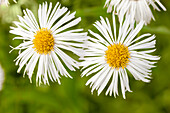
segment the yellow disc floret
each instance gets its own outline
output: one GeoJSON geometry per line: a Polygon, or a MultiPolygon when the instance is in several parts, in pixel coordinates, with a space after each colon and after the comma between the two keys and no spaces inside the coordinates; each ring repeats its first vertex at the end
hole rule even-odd
{"type": "Polygon", "coordinates": [[[54,39],[52,33],[51,35],[51,31],[46,28],[43,28],[41,29],[35,33],[34,37],[36,38],[32,40],[34,41],[33,42],[34,46],[33,47],[37,53],[42,54],[46,54],[51,53],[49,52],[55,49],[53,49],[54,45],[54,39]]]}
{"type": "Polygon", "coordinates": [[[124,44],[118,43],[120,44],[114,44],[107,47],[109,49],[105,51],[105,56],[106,60],[110,67],[112,67],[118,69],[121,67],[124,69],[124,67],[126,67],[129,61],[130,55],[130,53],[127,46],[122,45],[124,44]]]}

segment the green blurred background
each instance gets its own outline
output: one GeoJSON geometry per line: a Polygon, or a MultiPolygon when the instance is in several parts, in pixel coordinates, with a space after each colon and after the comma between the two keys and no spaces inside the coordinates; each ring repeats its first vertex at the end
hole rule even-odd
{"type": "MultiPolygon", "coordinates": [[[[161,60],[157,63],[157,67],[153,69],[152,79],[151,83],[144,83],[140,81],[136,81],[133,77],[129,77],[131,90],[133,91],[132,93],[126,92],[126,98],[128,99],[123,99],[120,90],[119,93],[121,95],[116,98],[104,95],[104,91],[100,96],[97,96],[96,92],[92,95],[89,87],[85,86],[86,81],[91,77],[80,77],[80,71],[74,72],[70,72],[74,79],[71,79],[64,77],[61,78],[61,85],[57,85],[59,84],[50,82],[50,86],[43,85],[39,87],[36,87],[35,78],[36,75],[33,75],[33,83],[31,84],[27,76],[23,79],[22,73],[17,74],[17,67],[13,61],[18,55],[18,51],[15,51],[9,54],[10,49],[9,45],[16,46],[18,45],[20,41],[12,41],[13,35],[9,34],[9,26],[13,25],[12,22],[14,20],[18,20],[16,15],[23,15],[22,10],[28,8],[32,10],[34,14],[37,14],[38,4],[44,2],[45,0],[18,0],[17,4],[10,0],[10,6],[6,7],[1,5],[0,12],[0,62],[5,72],[5,81],[3,85],[3,89],[0,93],[0,113],[170,113],[170,45],[170,2],[167,0],[160,0],[166,6],[167,10],[166,12],[162,11],[161,12],[153,11],[156,21],[150,21],[152,23],[142,29],[141,33],[151,33],[156,35],[157,43],[157,51],[154,53],[161,56],[161,60]]],[[[111,19],[111,14],[106,14],[106,8],[103,8],[105,1],[106,0],[46,0],[48,2],[52,1],[54,5],[59,1],[62,5],[68,7],[71,12],[77,11],[76,17],[82,17],[82,21],[80,23],[76,28],[84,28],[86,32],[89,28],[95,30],[95,28],[91,25],[97,20],[99,20],[99,16],[108,17],[111,19]]]]}

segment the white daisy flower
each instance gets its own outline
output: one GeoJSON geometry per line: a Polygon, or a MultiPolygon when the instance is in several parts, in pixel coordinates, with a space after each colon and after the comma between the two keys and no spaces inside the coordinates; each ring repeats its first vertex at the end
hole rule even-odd
{"type": "Polygon", "coordinates": [[[0,64],[0,92],[2,90],[4,79],[4,72],[0,64]]]}
{"type": "MultiPolygon", "coordinates": [[[[7,0],[0,0],[0,5],[4,4],[4,5],[8,6],[9,5],[9,1],[7,0]]],[[[12,0],[15,2],[16,4],[16,0],[12,0]]]]}
{"type": "Polygon", "coordinates": [[[98,95],[107,87],[106,95],[110,94],[110,97],[113,93],[114,96],[118,95],[118,79],[120,79],[121,89],[123,97],[125,99],[125,92],[127,91],[131,92],[129,85],[128,72],[130,72],[136,80],[140,80],[144,82],[148,82],[151,74],[151,68],[154,67],[155,61],[161,59],[157,56],[149,55],[156,50],[155,47],[156,40],[154,35],[148,34],[144,34],[138,37],[135,37],[142,28],[144,24],[144,20],[138,23],[135,28],[132,28],[130,22],[130,16],[127,17],[124,22],[120,22],[119,31],[117,36],[116,24],[114,14],[113,17],[113,34],[108,18],[106,18],[106,22],[102,17],[100,21],[95,22],[94,26],[97,28],[100,33],[95,33],[89,29],[90,34],[94,37],[88,37],[88,41],[86,43],[87,46],[84,51],[84,57],[80,59],[84,61],[79,65],[83,66],[81,76],[85,76],[94,75],[87,81],[86,85],[90,85],[92,88],[91,92],[93,93],[94,90],[98,90],[98,95]]]}
{"type": "Polygon", "coordinates": [[[23,11],[25,16],[24,17],[18,16],[20,21],[21,22],[13,22],[18,27],[11,27],[10,33],[14,34],[19,36],[12,38],[22,40],[24,42],[11,50],[20,50],[19,55],[16,59],[16,65],[19,65],[19,68],[17,72],[20,72],[24,65],[26,65],[24,73],[24,76],[26,71],[28,75],[31,82],[32,76],[37,64],[37,72],[36,81],[40,85],[42,80],[44,84],[49,84],[48,77],[52,81],[57,81],[60,85],[60,75],[72,78],[68,72],[66,67],[72,71],[75,71],[75,68],[79,68],[78,66],[78,62],[71,57],[66,51],[70,51],[76,55],[81,56],[82,52],[81,51],[81,47],[83,46],[83,42],[87,34],[88,33],[81,33],[82,29],[78,29],[70,30],[70,28],[76,25],[81,21],[80,17],[75,19],[75,12],[70,14],[67,7],[62,7],[58,2],[52,11],[52,2],[48,6],[47,2],[39,5],[38,14],[38,23],[35,17],[31,11],[27,9],[23,11]]]}
{"type": "Polygon", "coordinates": [[[108,6],[107,12],[111,12],[112,10],[113,5],[114,7],[114,8],[113,12],[118,14],[120,20],[124,18],[124,15],[129,15],[130,13],[131,17],[131,23],[134,20],[139,23],[142,20],[146,21],[145,22],[145,24],[149,24],[152,18],[154,21],[155,19],[150,8],[150,5],[155,9],[159,11],[160,11],[160,7],[161,8],[165,11],[166,11],[166,9],[159,0],[106,0],[105,5],[107,8],[108,6]]]}

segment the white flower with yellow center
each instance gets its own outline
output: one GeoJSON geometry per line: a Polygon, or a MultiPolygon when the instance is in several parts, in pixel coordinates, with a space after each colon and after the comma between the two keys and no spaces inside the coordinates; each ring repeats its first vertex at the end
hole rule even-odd
{"type": "MultiPolygon", "coordinates": [[[[0,5],[4,4],[4,5],[8,6],[9,2],[8,0],[0,0],[0,5]]],[[[15,2],[16,4],[16,0],[12,0],[15,2]]]]}
{"type": "Polygon", "coordinates": [[[101,20],[96,22],[94,25],[100,33],[95,33],[89,29],[90,34],[94,37],[88,37],[88,41],[85,43],[87,47],[86,46],[84,53],[84,57],[80,59],[83,60],[80,65],[83,66],[81,76],[85,76],[94,75],[87,81],[86,85],[90,85],[92,88],[91,92],[93,93],[94,90],[98,90],[98,95],[103,91],[105,87],[107,88],[106,95],[110,94],[110,97],[113,93],[114,96],[118,95],[118,82],[120,78],[121,88],[123,98],[125,98],[125,92],[127,91],[131,92],[129,85],[128,72],[130,72],[136,80],[140,80],[144,82],[148,82],[151,74],[151,68],[154,67],[155,61],[161,59],[157,56],[149,55],[156,50],[155,47],[156,40],[154,35],[148,34],[144,34],[136,38],[137,33],[143,28],[144,21],[139,22],[134,29],[130,23],[130,16],[127,17],[124,22],[120,22],[119,31],[117,36],[116,24],[114,14],[113,17],[113,33],[108,19],[107,17],[105,21],[101,16],[101,20]]]}
{"type": "Polygon", "coordinates": [[[131,23],[134,20],[136,20],[136,22],[140,22],[142,20],[146,21],[145,22],[145,24],[149,24],[152,18],[154,21],[155,19],[150,8],[150,5],[155,9],[159,11],[160,11],[159,7],[161,8],[165,11],[166,11],[166,9],[159,0],[106,0],[105,4],[106,8],[107,6],[108,8],[107,12],[111,12],[113,7],[114,7],[114,8],[113,12],[118,14],[120,20],[124,18],[124,16],[131,15],[131,23]],[[159,6],[158,8],[157,3],[159,6]]]}
{"type": "Polygon", "coordinates": [[[78,66],[78,62],[69,55],[75,56],[73,55],[82,56],[82,51],[81,47],[83,47],[83,41],[85,40],[87,33],[82,33],[83,29],[72,29],[70,28],[78,24],[81,20],[81,18],[75,18],[75,12],[70,14],[70,10],[69,12],[67,7],[61,7],[58,2],[52,11],[52,3],[49,4],[45,3],[41,4],[43,5],[39,5],[38,13],[38,17],[39,21],[37,23],[36,19],[31,11],[27,9],[23,11],[24,13],[24,17],[19,16],[20,22],[13,22],[17,27],[11,27],[10,33],[17,35],[14,39],[24,40],[22,41],[24,42],[11,50],[20,50],[19,55],[16,59],[16,65],[20,65],[18,71],[19,73],[25,64],[25,67],[24,76],[26,71],[28,75],[31,82],[33,73],[37,66],[36,82],[40,85],[43,80],[43,84],[49,84],[49,77],[51,81],[57,81],[60,85],[60,75],[72,78],[68,72],[66,67],[72,71],[75,71],[75,68],[79,68],[78,66]],[[70,52],[73,53],[75,54],[70,54],[70,52]]]}
{"type": "Polygon", "coordinates": [[[0,92],[2,90],[4,79],[4,72],[0,64],[0,92]]]}

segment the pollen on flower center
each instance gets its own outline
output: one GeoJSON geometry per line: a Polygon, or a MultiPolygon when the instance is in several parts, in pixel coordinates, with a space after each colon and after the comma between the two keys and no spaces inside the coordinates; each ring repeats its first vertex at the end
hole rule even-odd
{"type": "Polygon", "coordinates": [[[41,29],[35,33],[34,37],[36,38],[34,39],[33,40],[33,44],[34,44],[33,48],[35,48],[35,51],[40,54],[46,54],[50,53],[51,50],[53,50],[54,44],[54,39],[52,33],[51,35],[51,31],[46,28],[43,28],[41,29]]]}
{"type": "Polygon", "coordinates": [[[124,67],[126,67],[129,61],[130,55],[130,53],[127,46],[122,45],[124,44],[118,43],[120,44],[114,44],[107,47],[109,49],[105,51],[105,56],[106,60],[110,67],[112,67],[118,69],[121,67],[124,69],[124,67]]]}

